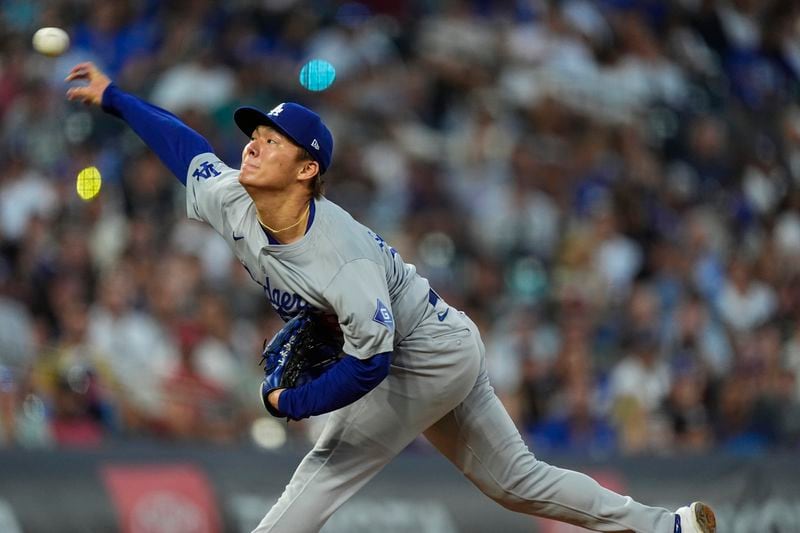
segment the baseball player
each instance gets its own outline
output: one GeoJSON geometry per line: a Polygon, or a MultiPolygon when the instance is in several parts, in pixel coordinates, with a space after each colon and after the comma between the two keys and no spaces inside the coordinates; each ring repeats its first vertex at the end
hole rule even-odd
{"type": "Polygon", "coordinates": [[[314,379],[296,388],[262,387],[263,401],[273,415],[295,419],[331,412],[316,445],[301,462],[282,495],[253,532],[317,532],[335,511],[421,433],[486,495],[511,510],[570,523],[598,531],[710,533],[716,530],[713,510],[699,501],[675,511],[647,506],[606,489],[586,475],[548,465],[531,454],[490,385],[486,371],[484,347],[475,324],[463,313],[449,306],[389,244],[322,195],[321,177],[332,164],[333,136],[317,114],[295,103],[281,103],[267,113],[251,107],[237,108],[233,119],[249,139],[244,145],[240,169],[230,168],[215,155],[208,141],[167,112],[122,91],[91,62],[75,65],[66,79],[87,82],[69,89],[67,99],[95,105],[125,121],[186,187],[187,216],[207,222],[224,237],[253,280],[262,286],[271,305],[287,321],[307,307],[335,317],[342,332],[344,356],[314,379]]]}

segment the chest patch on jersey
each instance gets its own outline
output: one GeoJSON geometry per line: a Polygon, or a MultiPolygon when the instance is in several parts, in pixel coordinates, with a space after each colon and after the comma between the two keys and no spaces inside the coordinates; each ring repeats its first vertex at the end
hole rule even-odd
{"type": "Polygon", "coordinates": [[[391,331],[395,330],[394,329],[394,323],[393,318],[387,306],[380,301],[380,299],[377,299],[377,308],[372,320],[384,326],[391,331]]]}

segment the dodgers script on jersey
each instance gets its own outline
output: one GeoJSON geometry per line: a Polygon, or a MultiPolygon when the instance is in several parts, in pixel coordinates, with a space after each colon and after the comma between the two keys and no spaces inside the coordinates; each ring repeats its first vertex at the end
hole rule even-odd
{"type": "Polygon", "coordinates": [[[205,153],[195,157],[189,167],[187,178],[187,214],[191,218],[207,222],[224,237],[253,279],[262,286],[270,303],[285,321],[307,305],[336,316],[343,332],[345,353],[363,359],[379,353],[389,352],[422,321],[428,306],[429,283],[417,274],[414,266],[404,263],[400,255],[371,230],[356,221],[340,207],[326,199],[314,200],[312,225],[303,238],[291,244],[271,244],[258,221],[254,204],[238,180],[239,170],[228,167],[215,154],[205,153]]]}

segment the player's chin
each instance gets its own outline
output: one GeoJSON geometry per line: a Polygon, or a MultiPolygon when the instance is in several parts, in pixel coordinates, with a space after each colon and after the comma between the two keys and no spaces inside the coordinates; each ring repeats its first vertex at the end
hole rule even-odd
{"type": "Polygon", "coordinates": [[[270,190],[274,189],[274,187],[266,176],[258,172],[257,169],[248,168],[245,166],[240,171],[238,178],[239,183],[244,187],[246,191],[252,194],[258,191],[270,190]]]}
{"type": "Polygon", "coordinates": [[[243,166],[239,174],[238,179],[239,183],[245,187],[251,186],[251,187],[256,185],[256,178],[255,174],[252,169],[249,169],[245,166],[243,166]]]}

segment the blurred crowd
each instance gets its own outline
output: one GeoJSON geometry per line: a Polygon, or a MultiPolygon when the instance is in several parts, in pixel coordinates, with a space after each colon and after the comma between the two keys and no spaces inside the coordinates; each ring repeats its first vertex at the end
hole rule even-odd
{"type": "MultiPolygon", "coordinates": [[[[263,414],[257,394],[261,345],[282,323],[225,244],[209,227],[186,220],[183,187],[119,120],[65,100],[64,75],[78,61],[93,60],[123,88],[166,108],[206,136],[222,159],[236,168],[246,139],[233,125],[232,110],[245,103],[269,109],[283,100],[299,101],[319,111],[335,134],[334,164],[326,176],[327,196],[385,237],[451,305],[466,311],[482,328],[493,386],[535,451],[604,454],[759,453],[800,447],[800,2],[781,0],[366,0],[360,3],[325,0],[128,0],[0,0],[0,401],[0,446],[95,446],[125,438],[245,443],[252,421],[263,414]],[[57,59],[31,51],[30,36],[40,26],[63,26],[73,39],[69,53],[57,59]],[[325,91],[309,92],[298,83],[299,68],[310,59],[325,59],[336,67],[336,81],[325,91]],[[103,173],[102,192],[88,203],[75,193],[75,175],[92,164],[103,173]]],[[[301,422],[288,427],[301,436],[313,426],[301,422]]]]}

